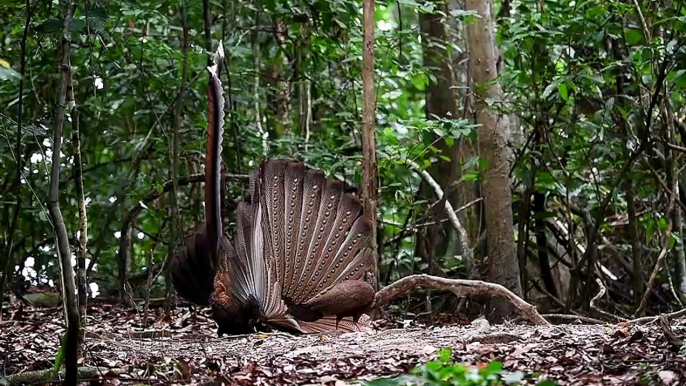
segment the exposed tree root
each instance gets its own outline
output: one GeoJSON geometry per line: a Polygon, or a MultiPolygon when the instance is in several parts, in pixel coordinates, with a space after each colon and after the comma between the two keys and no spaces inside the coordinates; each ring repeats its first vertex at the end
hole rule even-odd
{"type": "Polygon", "coordinates": [[[499,296],[504,298],[528,320],[537,325],[549,325],[550,323],[539,314],[534,306],[528,303],[501,285],[487,282],[472,280],[450,279],[422,274],[420,275],[414,275],[403,278],[380,290],[376,295],[374,306],[376,308],[380,307],[389,303],[394,299],[399,297],[413,290],[420,288],[449,291],[459,297],[463,297],[471,295],[492,296],[499,296]]]}
{"type": "MultiPolygon", "coordinates": [[[[0,378],[0,385],[4,386],[17,385],[24,385],[42,383],[53,383],[62,382],[64,379],[65,371],[55,372],[51,369],[45,370],[33,371],[12,375],[4,378],[0,378]]],[[[94,367],[80,367],[77,372],[78,380],[81,381],[97,378],[101,376],[118,374],[124,371],[123,369],[113,369],[94,367]]]]}

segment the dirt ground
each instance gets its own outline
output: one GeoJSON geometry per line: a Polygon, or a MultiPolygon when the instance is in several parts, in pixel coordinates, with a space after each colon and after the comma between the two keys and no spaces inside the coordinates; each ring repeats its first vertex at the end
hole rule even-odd
{"type": "MultiPolygon", "coordinates": [[[[658,322],[645,325],[592,325],[572,324],[543,327],[511,324],[490,326],[481,322],[466,326],[451,325],[387,327],[367,332],[339,334],[296,336],[280,333],[218,338],[212,321],[201,316],[195,317],[186,309],[177,309],[171,322],[166,322],[158,315],[149,315],[150,326],[144,328],[141,315],[110,306],[103,306],[92,310],[88,320],[85,347],[81,361],[85,376],[107,385],[130,384],[196,384],[203,383],[239,385],[333,385],[362,384],[368,380],[402,374],[417,365],[437,357],[437,349],[451,348],[455,361],[475,364],[496,360],[501,360],[505,371],[542,374],[540,379],[552,379],[560,385],[671,385],[686,384],[686,349],[680,355],[658,322]]],[[[18,375],[52,368],[64,322],[59,309],[15,309],[0,322],[0,385],[19,382],[18,375]]],[[[672,331],[683,339],[686,335],[686,318],[671,321],[672,331]]]]}

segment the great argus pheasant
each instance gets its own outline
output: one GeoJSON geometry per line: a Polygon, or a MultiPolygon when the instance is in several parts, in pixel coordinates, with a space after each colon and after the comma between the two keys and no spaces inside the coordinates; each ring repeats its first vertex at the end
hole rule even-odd
{"type": "Polygon", "coordinates": [[[222,229],[220,190],[224,101],[219,74],[224,55],[221,44],[209,68],[209,121],[205,173],[205,221],[185,243],[185,249],[174,255],[170,266],[174,288],[179,295],[196,304],[210,307],[220,335],[276,330],[308,333],[334,330],[355,331],[360,316],[369,311],[375,296],[374,286],[370,284],[375,256],[370,223],[363,213],[362,206],[357,197],[345,191],[343,182],[327,178],[322,171],[308,168],[301,162],[278,159],[264,160],[250,176],[250,201],[239,202],[236,213],[234,247],[222,229]]]}

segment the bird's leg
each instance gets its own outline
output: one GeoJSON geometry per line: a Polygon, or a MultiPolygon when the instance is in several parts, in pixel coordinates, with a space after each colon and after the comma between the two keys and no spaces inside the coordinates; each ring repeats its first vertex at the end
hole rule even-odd
{"type": "Polygon", "coordinates": [[[354,316],[353,317],[353,322],[355,326],[357,331],[359,332],[361,331],[359,327],[359,323],[358,322],[361,315],[356,315],[354,316]]]}

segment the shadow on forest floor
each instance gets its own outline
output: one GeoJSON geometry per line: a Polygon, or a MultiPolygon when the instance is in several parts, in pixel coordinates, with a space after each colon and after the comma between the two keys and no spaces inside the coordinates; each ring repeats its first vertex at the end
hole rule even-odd
{"type": "MultiPolygon", "coordinates": [[[[136,383],[170,384],[175,383],[199,383],[217,380],[226,384],[250,385],[257,384],[309,384],[342,385],[405,373],[414,366],[436,358],[438,349],[451,348],[455,361],[475,364],[497,360],[502,361],[504,370],[543,374],[561,385],[602,385],[661,384],[681,384],[686,381],[686,358],[672,350],[659,326],[571,325],[544,326],[500,325],[488,327],[446,325],[342,334],[295,336],[281,333],[217,338],[213,321],[191,315],[186,308],[176,309],[172,323],[162,322],[161,317],[151,313],[149,329],[143,328],[142,316],[114,307],[105,305],[90,309],[82,367],[90,367],[93,378],[111,378],[105,384],[136,383]]],[[[62,311],[57,309],[14,308],[0,325],[0,377],[37,370],[46,370],[52,367],[63,328],[62,311]]],[[[686,336],[686,319],[671,321],[676,335],[686,336]]]]}

